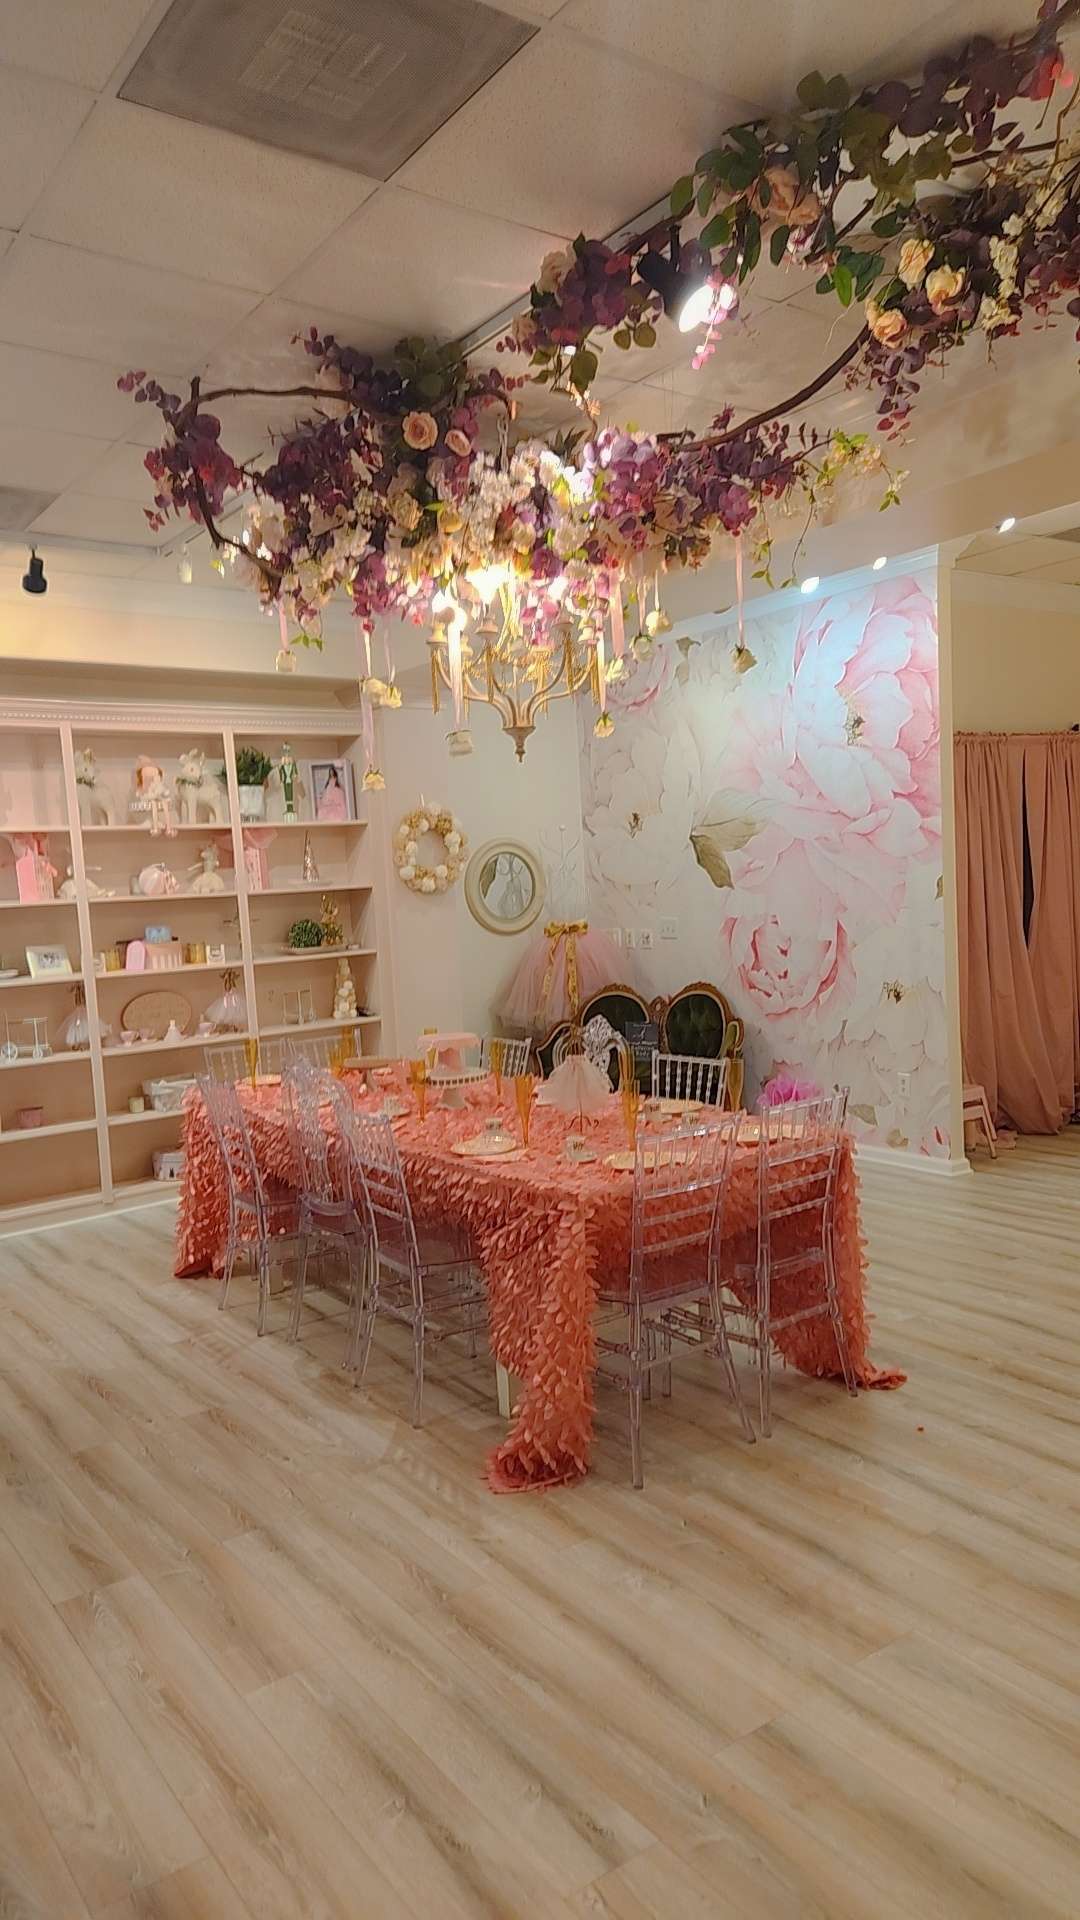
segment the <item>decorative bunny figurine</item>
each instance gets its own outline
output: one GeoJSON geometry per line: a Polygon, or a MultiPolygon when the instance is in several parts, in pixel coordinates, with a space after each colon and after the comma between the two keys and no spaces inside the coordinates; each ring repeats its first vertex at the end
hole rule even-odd
{"type": "Polygon", "coordinates": [[[206,809],[211,824],[225,824],[227,818],[225,796],[218,779],[204,766],[205,755],[202,749],[190,749],[180,755],[178,772],[173,780],[176,787],[180,819],[185,825],[198,823],[200,805],[206,809]]]}
{"type": "Polygon", "coordinates": [[[116,805],[110,790],[97,772],[94,752],[90,747],[74,751],[75,774],[80,821],[84,824],[94,824],[95,812],[101,815],[103,824],[112,825],[116,823],[116,805]]]}

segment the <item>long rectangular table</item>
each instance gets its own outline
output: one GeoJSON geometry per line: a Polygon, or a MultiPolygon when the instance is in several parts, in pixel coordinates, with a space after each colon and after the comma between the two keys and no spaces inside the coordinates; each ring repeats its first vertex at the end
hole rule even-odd
{"type": "MultiPolygon", "coordinates": [[[[509,1431],[488,1462],[489,1484],[501,1492],[571,1483],[587,1472],[592,1444],[598,1276],[627,1271],[631,1233],[632,1175],[606,1165],[605,1155],[627,1144],[617,1101],[588,1128],[598,1158],[578,1165],[563,1155],[569,1117],[538,1105],[533,1112],[529,1149],[499,1160],[471,1161],[452,1152],[453,1143],[474,1134],[496,1110],[495,1088],[489,1081],[470,1093],[464,1110],[429,1109],[425,1123],[412,1108],[393,1128],[417,1219],[458,1226],[468,1231],[487,1285],[492,1346],[498,1363],[522,1383],[509,1431]]],[[[185,1125],[186,1164],[179,1212],[176,1272],[185,1277],[214,1271],[223,1253],[227,1207],[225,1171],[198,1093],[187,1095],[185,1125]]],[[[876,1368],[869,1359],[864,1255],[852,1145],[846,1136],[839,1170],[834,1251],[839,1298],[857,1381],[864,1387],[896,1387],[905,1376],[876,1368]]],[[[726,1276],[738,1294],[747,1292],[734,1267],[754,1262],[757,1147],[739,1146],[725,1206],[723,1256],[726,1276]]],[[[295,1170],[277,1087],[241,1088],[258,1161],[265,1174],[291,1182],[295,1170]]],[[[787,1328],[775,1338],[780,1357],[808,1375],[843,1378],[831,1324],[823,1316],[787,1328]]],[[[797,1270],[774,1287],[775,1312],[795,1311],[802,1299],[797,1270]]],[[[796,1251],[808,1216],[795,1214],[788,1222],[784,1252],[796,1251]]],[[[518,1126],[504,1091],[503,1112],[510,1127],[518,1126]]],[[[354,1081],[354,1098],[370,1099],[354,1081]]]]}

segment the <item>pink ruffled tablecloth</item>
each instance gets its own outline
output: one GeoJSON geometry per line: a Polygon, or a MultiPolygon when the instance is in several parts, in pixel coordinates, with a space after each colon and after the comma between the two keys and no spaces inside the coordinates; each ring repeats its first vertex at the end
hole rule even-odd
{"type": "MultiPolygon", "coordinates": [[[[474,1161],[453,1154],[453,1142],[472,1136],[496,1108],[494,1088],[488,1083],[469,1093],[466,1110],[429,1109],[425,1123],[412,1111],[394,1126],[416,1218],[467,1228],[487,1283],[492,1346],[500,1363],[523,1383],[510,1432],[488,1461],[488,1480],[496,1492],[546,1487],[576,1480],[588,1470],[593,1424],[597,1281],[627,1272],[632,1210],[632,1174],[607,1167],[603,1156],[626,1146],[618,1103],[587,1127],[597,1160],[577,1165],[564,1157],[565,1136],[577,1127],[563,1114],[539,1105],[533,1110],[529,1152],[498,1160],[474,1161]]],[[[185,1099],[185,1170],[178,1221],[176,1274],[184,1278],[215,1270],[223,1253],[227,1215],[225,1174],[201,1100],[193,1091],[185,1099]]],[[[865,1267],[851,1139],[844,1146],[838,1184],[834,1248],[838,1289],[855,1375],[863,1387],[896,1387],[906,1376],[874,1367],[868,1356],[865,1267]]],[[[742,1298],[749,1288],[734,1276],[735,1265],[753,1264],[756,1227],[756,1146],[739,1148],[726,1203],[724,1241],[726,1275],[742,1298]]],[[[242,1091],[258,1162],[267,1175],[292,1181],[292,1155],[276,1087],[242,1091]]],[[[775,1338],[780,1357],[808,1375],[842,1378],[835,1338],[826,1317],[788,1327],[775,1338]]],[[[772,1285],[777,1315],[798,1309],[805,1281],[796,1269],[772,1285]]],[[[807,1216],[794,1215],[778,1253],[796,1252],[807,1216]]],[[[501,1112],[516,1132],[511,1098],[504,1098],[501,1112]]]]}

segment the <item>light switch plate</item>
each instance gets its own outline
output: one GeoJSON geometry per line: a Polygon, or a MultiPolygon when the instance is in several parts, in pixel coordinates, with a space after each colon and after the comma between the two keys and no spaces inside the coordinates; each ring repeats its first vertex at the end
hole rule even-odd
{"type": "Polygon", "coordinates": [[[651,950],[654,943],[652,929],[642,929],[638,935],[638,944],[641,949],[646,950],[651,950]]]}
{"type": "Polygon", "coordinates": [[[667,918],[660,921],[659,928],[659,937],[663,940],[676,940],[678,936],[678,922],[673,918],[667,918]]]}
{"type": "Polygon", "coordinates": [[[637,945],[637,935],[634,929],[628,928],[623,930],[623,945],[628,949],[634,949],[637,945]]]}

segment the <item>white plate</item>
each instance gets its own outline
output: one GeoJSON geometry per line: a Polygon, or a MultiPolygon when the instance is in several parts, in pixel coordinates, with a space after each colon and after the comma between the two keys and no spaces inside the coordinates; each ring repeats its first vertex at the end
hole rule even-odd
{"type": "Polygon", "coordinates": [[[493,1141],[488,1137],[482,1135],[454,1143],[451,1150],[458,1156],[479,1159],[501,1159],[520,1150],[518,1141],[508,1138],[503,1141],[493,1141]]]}
{"type": "MultiPolygon", "coordinates": [[[[20,969],[16,968],[0,968],[0,980],[5,980],[19,977],[20,969]]],[[[27,979],[31,978],[28,973],[27,979]]]]}

